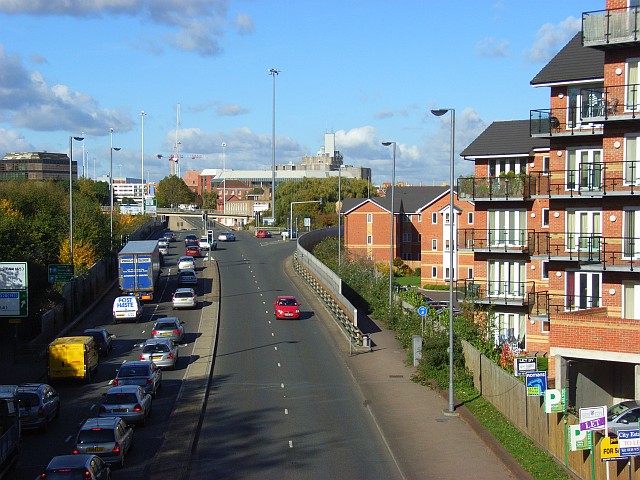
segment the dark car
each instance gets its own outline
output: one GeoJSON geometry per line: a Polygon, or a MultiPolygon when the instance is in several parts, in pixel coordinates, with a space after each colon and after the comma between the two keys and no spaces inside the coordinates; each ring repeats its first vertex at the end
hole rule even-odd
{"type": "Polygon", "coordinates": [[[31,383],[19,384],[17,393],[20,417],[20,422],[23,429],[38,429],[45,431],[51,421],[58,417],[60,412],[60,399],[56,390],[48,384],[31,383]]]}
{"type": "Polygon", "coordinates": [[[140,386],[149,394],[155,397],[158,389],[161,388],[162,380],[162,373],[160,368],[150,361],[128,361],[121,365],[113,382],[113,386],[120,386],[135,385],[140,386]]]}
{"type": "Polygon", "coordinates": [[[73,480],[81,479],[88,480],[111,480],[111,471],[109,466],[99,457],[93,454],[82,454],[74,455],[72,454],[53,457],[48,464],[39,478],[43,479],[62,480],[66,479],[73,480]]]}
{"type": "Polygon", "coordinates": [[[98,349],[99,355],[103,356],[107,356],[111,352],[112,348],[112,340],[114,337],[114,335],[103,328],[90,328],[84,330],[83,334],[89,336],[93,336],[95,345],[98,349]]]}
{"type": "Polygon", "coordinates": [[[187,244],[188,246],[189,242],[194,242],[195,240],[195,244],[198,244],[198,237],[194,234],[187,234],[184,240],[186,246],[187,244]]]}
{"type": "Polygon", "coordinates": [[[197,276],[194,270],[183,270],[178,273],[177,282],[178,286],[191,287],[195,288],[198,283],[197,276]]]}
{"type": "Polygon", "coordinates": [[[168,242],[175,242],[177,239],[175,232],[167,231],[164,236],[170,241],[168,242]]]}

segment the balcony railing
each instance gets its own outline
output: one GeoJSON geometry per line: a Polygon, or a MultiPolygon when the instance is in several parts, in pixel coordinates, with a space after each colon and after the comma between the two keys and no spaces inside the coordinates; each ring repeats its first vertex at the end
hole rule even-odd
{"type": "Polygon", "coordinates": [[[585,89],[581,90],[581,102],[580,115],[582,123],[635,119],[640,113],[640,85],[636,83],[585,89]]]}
{"type": "Polygon", "coordinates": [[[602,303],[599,296],[576,295],[551,294],[547,291],[542,291],[538,292],[531,292],[528,296],[528,300],[529,312],[531,316],[541,317],[594,308],[599,308],[602,303]]]}
{"type": "Polygon", "coordinates": [[[632,7],[588,12],[582,13],[582,43],[584,46],[591,47],[603,46],[613,44],[636,43],[639,39],[639,10],[637,6],[632,7]]]}
{"type": "Polygon", "coordinates": [[[485,229],[462,229],[458,230],[458,240],[457,245],[460,250],[467,250],[485,252],[516,253],[525,253],[529,249],[528,245],[533,241],[535,232],[533,230],[519,229],[489,228],[485,229]]]}
{"type": "Polygon", "coordinates": [[[535,292],[535,281],[525,281],[521,282],[498,280],[488,280],[481,282],[474,281],[473,279],[463,279],[463,288],[460,293],[464,300],[472,301],[476,303],[503,304],[522,306],[527,305],[529,294],[535,292]]]}
{"type": "Polygon", "coordinates": [[[531,195],[537,196],[556,197],[570,197],[586,195],[591,197],[600,195],[615,194],[629,194],[633,195],[640,191],[640,160],[629,160],[625,161],[589,162],[579,164],[578,168],[567,170],[552,170],[548,172],[537,172],[531,175],[537,178],[532,184],[536,187],[535,191],[531,191],[531,195]]]}
{"type": "Polygon", "coordinates": [[[581,117],[581,106],[573,106],[575,107],[548,109],[539,109],[530,111],[530,136],[535,137],[567,136],[578,135],[601,135],[603,131],[603,127],[602,123],[585,122],[581,117]]]}
{"type": "Polygon", "coordinates": [[[529,199],[532,192],[536,191],[535,178],[524,174],[519,174],[514,176],[488,177],[460,177],[458,180],[458,194],[460,199],[489,199],[522,200],[529,199]]]}

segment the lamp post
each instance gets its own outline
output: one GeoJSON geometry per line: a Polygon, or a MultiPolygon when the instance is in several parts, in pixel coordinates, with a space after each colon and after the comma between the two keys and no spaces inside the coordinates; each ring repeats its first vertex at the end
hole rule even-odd
{"type": "Polygon", "coordinates": [[[225,165],[225,153],[226,143],[224,142],[221,144],[222,148],[222,160],[223,170],[222,168],[223,174],[223,214],[226,214],[226,186],[225,165]]]}
{"type": "Polygon", "coordinates": [[[391,192],[391,202],[390,211],[391,215],[390,228],[390,239],[389,280],[389,297],[388,301],[389,305],[389,309],[391,309],[392,301],[393,277],[393,256],[394,234],[394,198],[395,176],[396,152],[396,141],[391,142],[383,142],[382,145],[387,146],[393,145],[393,158],[392,169],[391,192]]]}
{"type": "Polygon", "coordinates": [[[317,203],[321,204],[323,203],[323,199],[321,196],[320,200],[306,201],[296,201],[290,202],[290,207],[289,228],[289,239],[293,238],[292,214],[294,204],[300,204],[317,203]]]}
{"type": "Polygon", "coordinates": [[[144,191],[145,193],[144,174],[144,122],[145,112],[141,110],[140,114],[141,118],[141,172],[142,194],[142,208],[143,216],[145,213],[145,198],[144,191]]]}
{"type": "Polygon", "coordinates": [[[454,147],[455,125],[455,108],[430,110],[432,114],[439,117],[448,112],[451,114],[450,139],[450,174],[449,237],[449,335],[449,409],[448,413],[453,414],[455,409],[454,400],[454,385],[453,381],[454,375],[454,353],[453,302],[454,261],[454,168],[454,147]]]}
{"type": "Polygon", "coordinates": [[[109,175],[110,197],[110,242],[111,250],[113,250],[113,212],[114,204],[113,199],[114,195],[113,192],[113,151],[115,150],[119,152],[120,148],[113,148],[113,128],[110,128],[110,171],[109,175]]]}
{"type": "Polygon", "coordinates": [[[340,231],[341,225],[341,175],[342,165],[339,166],[338,185],[338,274],[340,274],[341,266],[341,229],[340,231]]]}
{"type": "Polygon", "coordinates": [[[73,173],[72,169],[73,157],[73,140],[79,141],[83,141],[85,137],[75,136],[69,136],[69,233],[70,237],[69,244],[70,262],[72,266],[74,264],[73,253],[73,193],[72,189],[73,183],[73,173]]]}
{"type": "Polygon", "coordinates": [[[275,172],[276,169],[275,164],[275,110],[276,76],[281,72],[275,68],[271,68],[267,73],[273,77],[272,86],[273,84],[272,91],[272,177],[271,194],[272,212],[272,216],[275,222],[276,217],[275,202],[275,185],[276,187],[275,172]]]}
{"type": "Polygon", "coordinates": [[[86,177],[85,170],[85,144],[84,140],[85,136],[85,132],[81,132],[82,142],[82,172],[81,177],[86,177]]]}

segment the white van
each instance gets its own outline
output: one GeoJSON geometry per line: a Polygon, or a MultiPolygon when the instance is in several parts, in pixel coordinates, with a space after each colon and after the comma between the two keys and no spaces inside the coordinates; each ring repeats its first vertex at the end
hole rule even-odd
{"type": "Polygon", "coordinates": [[[130,321],[137,322],[142,319],[142,305],[140,299],[134,296],[119,296],[114,300],[113,309],[113,320],[114,324],[124,321],[130,321]]]}

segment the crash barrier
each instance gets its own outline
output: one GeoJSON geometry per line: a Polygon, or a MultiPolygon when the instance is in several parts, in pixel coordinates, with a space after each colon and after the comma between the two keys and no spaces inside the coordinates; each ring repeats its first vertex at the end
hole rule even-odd
{"type": "Polygon", "coordinates": [[[352,345],[370,350],[369,337],[362,332],[358,326],[358,311],[341,292],[342,288],[342,281],[339,276],[316,258],[310,251],[314,245],[326,237],[337,236],[337,226],[324,229],[317,230],[301,235],[297,242],[297,249],[293,257],[294,270],[306,281],[324,303],[348,336],[352,345]]]}

